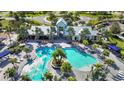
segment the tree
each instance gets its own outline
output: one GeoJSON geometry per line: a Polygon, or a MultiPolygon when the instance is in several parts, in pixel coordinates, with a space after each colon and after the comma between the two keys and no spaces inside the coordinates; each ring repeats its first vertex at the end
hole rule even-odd
{"type": "Polygon", "coordinates": [[[90,44],[89,43],[88,40],[83,40],[83,44],[86,46],[90,44]]]}
{"type": "Polygon", "coordinates": [[[10,77],[13,81],[14,79],[14,75],[15,77],[16,72],[15,68],[8,68],[5,72],[6,77],[9,78],[10,77]]]}
{"type": "Polygon", "coordinates": [[[99,63],[95,64],[91,67],[91,72],[92,80],[94,81],[101,80],[105,80],[106,78],[106,73],[104,71],[104,65],[103,65],[99,63]]]}
{"type": "Polygon", "coordinates": [[[21,78],[22,81],[31,81],[30,77],[27,75],[22,75],[21,78]]]}
{"type": "Polygon", "coordinates": [[[123,19],[124,18],[123,14],[120,14],[119,17],[119,19],[123,19]]]}
{"type": "Polygon", "coordinates": [[[24,39],[24,41],[28,38],[29,34],[27,31],[28,28],[30,28],[30,25],[26,24],[21,24],[19,28],[17,33],[19,34],[18,37],[19,42],[20,40],[23,41],[24,39]]]}
{"type": "Polygon", "coordinates": [[[78,11],[74,12],[73,11],[73,16],[72,17],[73,21],[76,21],[80,19],[79,16],[79,15],[78,11]]]}
{"type": "Polygon", "coordinates": [[[102,33],[103,37],[106,37],[107,39],[112,36],[112,32],[110,31],[103,31],[103,35],[102,33]]]}
{"type": "Polygon", "coordinates": [[[114,22],[110,28],[110,31],[114,34],[120,34],[121,30],[119,23],[115,22],[114,22]]]}
{"type": "Polygon", "coordinates": [[[48,71],[48,73],[47,71],[44,75],[46,79],[47,80],[52,81],[53,77],[52,73],[48,71]]]}
{"type": "Polygon", "coordinates": [[[82,32],[80,34],[81,40],[85,39],[86,35],[90,34],[90,32],[88,28],[86,28],[80,31],[82,32]]]}
{"type": "Polygon", "coordinates": [[[93,44],[92,47],[94,49],[98,48],[100,46],[97,44],[93,44]]]}
{"type": "Polygon", "coordinates": [[[110,54],[110,52],[109,51],[105,49],[102,54],[105,56],[109,56],[110,54]]]}
{"type": "Polygon", "coordinates": [[[11,45],[11,40],[12,42],[11,37],[12,28],[8,26],[6,26],[6,28],[4,29],[6,29],[5,33],[7,33],[10,43],[11,45]]]}
{"type": "Polygon", "coordinates": [[[10,58],[9,61],[10,62],[12,63],[15,68],[15,65],[13,64],[17,63],[17,58],[10,58]]]}
{"type": "Polygon", "coordinates": [[[69,35],[69,36],[71,39],[72,41],[72,38],[75,34],[74,28],[73,27],[69,27],[67,31],[68,31],[69,35]]]}
{"type": "Polygon", "coordinates": [[[121,59],[124,60],[124,50],[121,50],[121,59]]]}
{"type": "Polygon", "coordinates": [[[48,15],[48,20],[52,21],[52,20],[56,19],[56,17],[54,13],[53,12],[49,12],[48,15]]]}
{"type": "Polygon", "coordinates": [[[109,65],[110,67],[114,62],[115,64],[115,61],[110,59],[106,59],[105,62],[106,65],[107,63],[107,67],[106,67],[107,69],[109,65]]]}
{"type": "Polygon", "coordinates": [[[36,39],[40,38],[39,37],[39,36],[43,36],[44,34],[44,32],[39,28],[37,26],[35,31],[36,33],[36,39]]]}
{"type": "Polygon", "coordinates": [[[67,62],[63,62],[61,67],[61,71],[62,71],[64,75],[68,75],[72,70],[72,65],[71,67],[70,63],[67,62]]]}
{"type": "Polygon", "coordinates": [[[50,40],[53,40],[54,34],[55,32],[56,34],[56,30],[54,26],[49,27],[51,28],[49,35],[50,33],[50,40]]]}
{"type": "Polygon", "coordinates": [[[28,58],[28,54],[31,50],[28,48],[26,47],[23,49],[26,53],[26,58],[28,58]]]}
{"type": "Polygon", "coordinates": [[[62,59],[65,58],[66,58],[66,54],[64,52],[61,48],[57,48],[52,54],[53,59],[56,65],[60,66],[62,62],[62,59]]]}
{"type": "Polygon", "coordinates": [[[76,81],[76,78],[71,76],[69,78],[68,76],[68,81],[76,81]]]}

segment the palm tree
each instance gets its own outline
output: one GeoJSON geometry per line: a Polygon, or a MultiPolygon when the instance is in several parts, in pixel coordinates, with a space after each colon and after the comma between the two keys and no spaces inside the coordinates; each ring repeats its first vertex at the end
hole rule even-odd
{"type": "Polygon", "coordinates": [[[46,79],[47,80],[52,81],[53,77],[52,73],[50,73],[49,71],[44,74],[44,75],[46,79]]]}
{"type": "Polygon", "coordinates": [[[26,53],[26,58],[28,58],[28,54],[31,50],[28,48],[26,47],[23,49],[26,53]]]}
{"type": "Polygon", "coordinates": [[[28,34],[27,30],[29,27],[29,25],[25,24],[21,24],[19,28],[17,34],[18,32],[19,36],[18,39],[22,41],[23,39],[25,41],[27,38],[29,34],[28,34]]]}
{"type": "Polygon", "coordinates": [[[9,61],[10,62],[12,63],[15,68],[15,63],[17,63],[17,58],[10,58],[9,61]]]}
{"type": "Polygon", "coordinates": [[[104,56],[109,56],[110,54],[111,53],[107,50],[104,50],[103,53],[104,56]]]}
{"type": "Polygon", "coordinates": [[[90,34],[90,32],[88,28],[86,28],[80,31],[82,32],[80,34],[81,40],[85,39],[86,35],[90,34]]]}
{"type": "Polygon", "coordinates": [[[66,54],[64,52],[61,48],[57,48],[52,54],[53,58],[53,62],[54,61],[56,65],[61,66],[62,60],[64,58],[66,58],[66,54]]]}
{"type": "Polygon", "coordinates": [[[21,78],[22,81],[31,81],[30,77],[27,75],[22,75],[21,78]]]}
{"type": "Polygon", "coordinates": [[[55,14],[52,12],[47,13],[48,15],[48,20],[52,21],[53,20],[56,18],[55,14]]]}
{"type": "Polygon", "coordinates": [[[10,78],[13,80],[14,80],[14,77],[16,73],[16,69],[14,68],[8,68],[5,72],[5,77],[10,78]]]}
{"type": "Polygon", "coordinates": [[[68,76],[68,81],[76,81],[76,78],[71,76],[69,78],[68,76]]]}
{"type": "Polygon", "coordinates": [[[115,24],[114,22],[110,28],[111,32],[114,34],[120,34],[121,30],[119,23],[115,22],[115,24]]]}
{"type": "Polygon", "coordinates": [[[107,64],[106,70],[107,68],[108,70],[108,66],[111,66],[114,62],[115,64],[115,61],[111,59],[106,59],[104,63],[107,64]]]}
{"type": "Polygon", "coordinates": [[[73,20],[73,21],[77,21],[79,18],[80,20],[79,16],[79,12],[77,11],[75,12],[73,12],[73,18],[72,16],[73,20]]]}
{"type": "Polygon", "coordinates": [[[63,75],[68,76],[66,75],[70,75],[69,74],[72,70],[72,65],[71,67],[70,63],[66,62],[63,62],[61,68],[62,73],[63,71],[63,75]]]}
{"type": "Polygon", "coordinates": [[[50,36],[50,40],[53,40],[54,33],[56,33],[56,30],[54,26],[51,26],[51,29],[49,34],[50,36]]]}
{"type": "Polygon", "coordinates": [[[102,80],[100,79],[105,80],[105,76],[106,74],[104,72],[104,65],[103,65],[99,63],[95,64],[94,64],[91,69],[91,73],[92,79],[93,80],[97,81],[95,80],[102,80]],[[104,79],[103,77],[104,75],[104,79]]]}
{"type": "Polygon", "coordinates": [[[70,27],[69,27],[67,31],[68,31],[69,35],[69,36],[71,39],[72,41],[72,37],[76,35],[75,34],[74,28],[70,27]]]}
{"type": "Polygon", "coordinates": [[[41,31],[41,29],[37,27],[36,28],[35,33],[36,31],[36,35],[35,39],[38,39],[40,35],[41,31]]]}

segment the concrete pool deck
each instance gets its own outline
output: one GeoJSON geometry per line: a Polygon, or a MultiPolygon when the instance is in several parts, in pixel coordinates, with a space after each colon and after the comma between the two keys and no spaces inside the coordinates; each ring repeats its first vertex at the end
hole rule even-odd
{"type": "MultiPolygon", "coordinates": [[[[85,79],[87,75],[90,71],[91,69],[91,65],[88,65],[90,66],[83,67],[79,69],[76,69],[72,68],[73,70],[73,74],[77,79],[78,80],[85,80],[85,79]]],[[[35,50],[40,47],[45,47],[43,46],[52,47],[54,45],[59,45],[63,48],[72,47],[72,46],[73,45],[62,42],[60,43],[49,43],[44,45],[42,44],[41,43],[39,47],[38,43],[32,42],[34,43],[27,43],[30,44],[33,46],[33,49],[31,53],[29,54],[36,56],[35,50]]],[[[38,64],[42,64],[43,63],[42,58],[39,58],[37,57],[32,64],[28,64],[24,66],[26,67],[24,67],[21,74],[25,74],[29,72],[30,72],[30,71],[33,66],[37,66],[38,64]]],[[[59,71],[59,73],[54,69],[51,67],[50,62],[48,62],[47,67],[47,69],[55,75],[59,77],[61,76],[60,73],[59,71]]]]}
{"type": "MultiPolygon", "coordinates": [[[[112,79],[113,75],[116,75],[118,71],[119,70],[120,70],[124,71],[124,63],[118,60],[118,59],[114,54],[110,53],[110,57],[109,58],[113,59],[117,62],[115,64],[117,65],[119,69],[114,69],[113,67],[109,67],[110,71],[109,75],[107,77],[108,80],[114,80],[112,79]]],[[[91,66],[90,64],[89,66],[80,68],[78,71],[78,69],[74,69],[73,67],[73,73],[77,79],[78,80],[85,80],[85,78],[86,78],[88,73],[90,72],[91,66]]],[[[59,44],[62,48],[70,47],[73,45],[62,42],[60,43],[55,43],[41,44],[34,42],[28,42],[29,45],[30,43],[33,47],[33,52],[32,50],[31,55],[35,55],[35,49],[37,49],[37,48],[46,46],[51,47],[55,44],[59,44]]],[[[58,72],[52,68],[49,62],[48,63],[47,67],[49,71],[58,76],[60,76],[60,74],[58,74],[58,72]]],[[[97,59],[97,62],[102,62],[103,64],[103,61],[99,59],[97,55],[95,55],[88,53],[97,59]]],[[[29,66],[25,67],[23,68],[29,68],[27,67],[29,66]]],[[[37,60],[36,63],[38,63],[37,60]]]]}

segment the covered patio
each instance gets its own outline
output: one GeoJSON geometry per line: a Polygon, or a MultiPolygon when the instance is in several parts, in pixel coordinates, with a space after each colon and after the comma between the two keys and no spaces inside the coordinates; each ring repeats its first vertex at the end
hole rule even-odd
{"type": "Polygon", "coordinates": [[[113,44],[109,45],[108,44],[108,48],[112,50],[112,51],[119,52],[120,52],[121,49],[115,45],[111,45],[113,44]]]}
{"type": "Polygon", "coordinates": [[[2,58],[6,56],[12,52],[9,50],[5,50],[1,52],[0,53],[0,58],[2,58]]]}

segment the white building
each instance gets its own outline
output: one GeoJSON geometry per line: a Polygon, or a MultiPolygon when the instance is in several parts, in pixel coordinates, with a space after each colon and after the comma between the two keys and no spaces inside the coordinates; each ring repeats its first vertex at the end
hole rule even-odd
{"type": "MultiPolygon", "coordinates": [[[[89,30],[90,34],[86,35],[86,39],[87,38],[91,40],[99,40],[98,35],[98,31],[96,30],[91,30],[93,29],[89,26],[68,26],[66,21],[62,18],[60,18],[57,22],[55,27],[56,31],[57,32],[53,34],[56,36],[62,36],[59,34],[61,34],[66,37],[67,36],[69,35],[68,31],[69,27],[72,27],[74,29],[75,33],[75,34],[72,38],[72,40],[80,40],[81,39],[80,35],[81,31],[82,31],[87,28],[89,30]]],[[[48,37],[50,30],[51,32],[51,27],[49,26],[32,26],[31,29],[28,30],[29,35],[31,36],[35,36],[36,32],[35,33],[36,27],[41,29],[42,32],[43,30],[44,36],[48,37]]]]}

